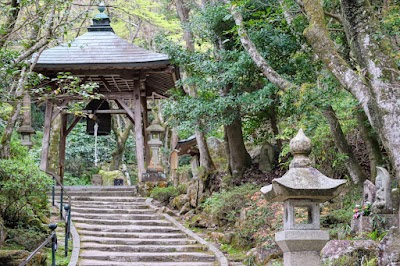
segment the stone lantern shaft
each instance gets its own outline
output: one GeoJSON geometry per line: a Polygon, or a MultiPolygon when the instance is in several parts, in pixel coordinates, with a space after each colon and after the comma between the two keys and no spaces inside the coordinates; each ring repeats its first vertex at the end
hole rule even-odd
{"type": "Polygon", "coordinates": [[[317,266],[321,265],[320,252],[325,245],[329,240],[329,233],[320,229],[320,203],[330,199],[338,195],[342,186],[347,181],[328,178],[311,166],[309,155],[311,151],[311,140],[305,136],[303,131],[300,129],[297,135],[290,141],[290,148],[294,158],[290,165],[289,170],[284,176],[273,180],[271,185],[265,186],[261,190],[267,200],[284,202],[284,230],[276,233],[275,240],[284,253],[284,266],[317,266]]]}

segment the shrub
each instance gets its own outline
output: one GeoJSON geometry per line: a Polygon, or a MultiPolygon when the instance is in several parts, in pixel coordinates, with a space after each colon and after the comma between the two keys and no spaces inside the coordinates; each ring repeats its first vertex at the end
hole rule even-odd
{"type": "Polygon", "coordinates": [[[41,171],[35,163],[32,157],[28,153],[25,147],[22,147],[17,141],[13,141],[11,147],[11,153],[13,157],[10,159],[0,159],[0,214],[5,222],[5,226],[11,228],[15,228],[20,224],[29,225],[29,222],[34,220],[38,217],[43,217],[43,212],[47,212],[47,198],[46,194],[51,184],[51,178],[41,171]]]}
{"type": "Polygon", "coordinates": [[[171,197],[175,197],[179,195],[180,194],[177,188],[173,187],[174,186],[170,186],[168,187],[155,187],[151,193],[151,197],[163,203],[168,203],[171,197]]]}
{"type": "Polygon", "coordinates": [[[222,191],[218,193],[214,193],[211,197],[207,198],[203,205],[205,211],[208,213],[221,224],[225,223],[229,223],[233,224],[236,220],[237,217],[239,217],[241,209],[248,205],[250,201],[250,196],[258,189],[253,185],[249,184],[245,184],[245,185],[232,188],[232,189],[222,191]]]}

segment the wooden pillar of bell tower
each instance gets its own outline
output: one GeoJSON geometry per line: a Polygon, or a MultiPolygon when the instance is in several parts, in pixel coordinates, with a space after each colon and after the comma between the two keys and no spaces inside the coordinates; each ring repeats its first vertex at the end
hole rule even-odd
{"type": "Polygon", "coordinates": [[[135,123],[134,127],[136,143],[136,155],[138,170],[138,178],[139,182],[142,182],[142,175],[146,172],[145,165],[145,159],[144,155],[145,145],[145,141],[143,133],[143,121],[142,116],[143,110],[142,110],[141,87],[141,81],[135,79],[134,84],[134,90],[133,94],[134,104],[134,119],[135,123]]]}

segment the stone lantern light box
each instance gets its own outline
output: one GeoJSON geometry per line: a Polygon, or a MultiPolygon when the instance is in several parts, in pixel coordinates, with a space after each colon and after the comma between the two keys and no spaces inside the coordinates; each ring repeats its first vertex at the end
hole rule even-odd
{"type": "Polygon", "coordinates": [[[347,181],[329,178],[311,166],[311,162],[309,156],[311,152],[311,140],[305,136],[304,132],[300,129],[298,133],[290,142],[290,149],[294,157],[289,167],[289,171],[280,178],[274,179],[271,184],[262,188],[261,191],[268,201],[284,202],[284,212],[283,231],[276,233],[275,237],[277,243],[284,252],[284,266],[303,265],[320,265],[320,260],[319,253],[329,239],[329,232],[320,230],[320,203],[324,202],[333,198],[339,194],[341,188],[347,181]]]}

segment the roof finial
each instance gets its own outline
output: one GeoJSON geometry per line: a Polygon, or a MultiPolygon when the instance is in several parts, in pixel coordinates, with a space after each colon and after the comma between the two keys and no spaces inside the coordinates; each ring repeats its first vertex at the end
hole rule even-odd
{"type": "Polygon", "coordinates": [[[300,168],[309,167],[311,166],[311,162],[309,158],[309,154],[311,153],[311,141],[304,133],[302,129],[300,129],[296,136],[290,141],[290,150],[294,157],[291,163],[290,164],[290,168],[300,168]]]}
{"type": "Polygon", "coordinates": [[[98,7],[99,12],[102,13],[104,12],[106,8],[104,2],[105,1],[101,1],[101,2],[98,7]]]}

